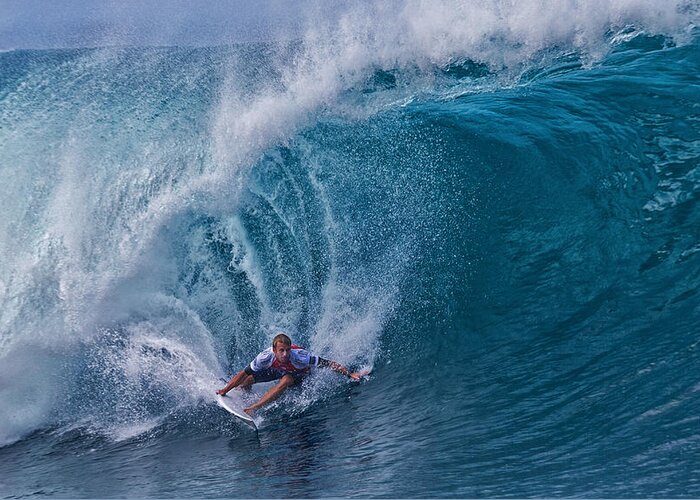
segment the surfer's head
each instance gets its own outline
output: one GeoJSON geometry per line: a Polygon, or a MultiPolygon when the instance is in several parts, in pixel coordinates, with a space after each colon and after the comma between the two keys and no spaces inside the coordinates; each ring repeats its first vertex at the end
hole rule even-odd
{"type": "Polygon", "coordinates": [[[272,344],[273,351],[277,360],[282,363],[288,362],[289,358],[292,344],[291,340],[286,334],[280,333],[274,337],[272,344]]]}
{"type": "Polygon", "coordinates": [[[292,342],[290,338],[285,334],[283,333],[279,333],[273,338],[272,345],[274,351],[277,347],[277,343],[281,343],[289,347],[293,346],[292,345],[292,342]]]}

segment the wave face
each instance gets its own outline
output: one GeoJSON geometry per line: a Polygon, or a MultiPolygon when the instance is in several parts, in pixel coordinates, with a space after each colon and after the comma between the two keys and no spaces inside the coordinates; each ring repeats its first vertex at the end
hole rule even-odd
{"type": "Polygon", "coordinates": [[[540,2],[392,2],[367,5],[344,4],[333,14],[302,4],[313,25],[294,38],[219,46],[14,50],[0,53],[0,196],[4,201],[0,229],[0,488],[7,495],[137,496],[691,496],[700,494],[695,465],[700,457],[698,353],[700,262],[700,46],[697,3],[631,1],[598,3],[561,2],[544,10],[540,2]],[[214,389],[267,345],[279,328],[319,354],[354,367],[374,367],[370,381],[355,387],[322,372],[267,411],[256,439],[214,405],[214,389]]]}

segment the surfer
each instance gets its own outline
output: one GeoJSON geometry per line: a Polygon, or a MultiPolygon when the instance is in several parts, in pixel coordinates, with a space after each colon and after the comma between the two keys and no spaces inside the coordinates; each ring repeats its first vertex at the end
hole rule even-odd
{"type": "Polygon", "coordinates": [[[235,387],[247,388],[255,383],[279,380],[277,384],[271,388],[255,403],[244,409],[248,415],[253,416],[254,412],[265,405],[275,400],[289,387],[301,382],[313,366],[329,368],[350,378],[355,381],[359,381],[367,373],[361,372],[353,373],[339,363],[316,356],[302,348],[292,344],[291,338],[281,332],[273,338],[272,347],[263,351],[243,370],[237,373],[223,388],[215,392],[222,396],[235,387]]]}

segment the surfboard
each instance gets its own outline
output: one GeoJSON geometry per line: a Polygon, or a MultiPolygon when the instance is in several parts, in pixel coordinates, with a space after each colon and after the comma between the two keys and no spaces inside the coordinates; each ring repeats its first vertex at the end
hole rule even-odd
{"type": "Polygon", "coordinates": [[[254,429],[257,429],[255,422],[250,416],[243,411],[244,408],[248,406],[244,400],[238,392],[238,391],[233,390],[223,396],[217,394],[217,401],[220,406],[239,419],[254,429]]]}

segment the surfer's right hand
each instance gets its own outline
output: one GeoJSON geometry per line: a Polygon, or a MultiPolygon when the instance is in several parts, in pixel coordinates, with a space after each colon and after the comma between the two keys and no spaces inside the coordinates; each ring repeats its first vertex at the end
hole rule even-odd
{"type": "Polygon", "coordinates": [[[217,396],[218,395],[225,396],[227,392],[223,389],[220,389],[216,391],[217,396]]]}
{"type": "Polygon", "coordinates": [[[369,374],[371,370],[363,370],[358,372],[350,373],[349,376],[353,381],[361,381],[369,374]]]}

